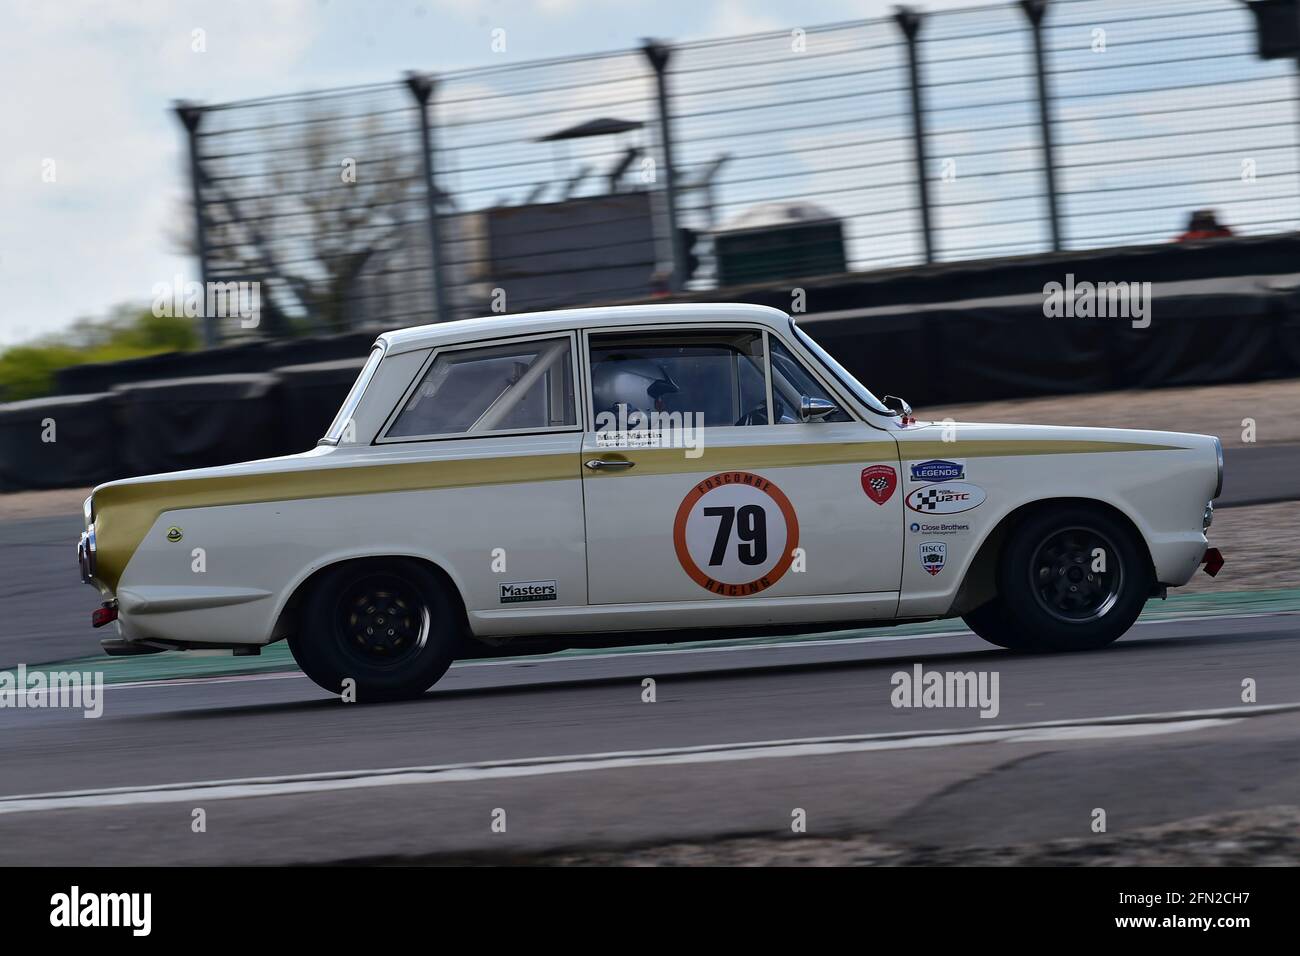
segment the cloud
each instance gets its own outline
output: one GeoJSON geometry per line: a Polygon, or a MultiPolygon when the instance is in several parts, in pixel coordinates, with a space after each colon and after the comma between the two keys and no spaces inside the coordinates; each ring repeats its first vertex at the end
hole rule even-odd
{"type": "Polygon", "coordinates": [[[4,93],[0,97],[0,128],[6,131],[0,162],[0,191],[6,196],[4,217],[0,217],[0,346],[47,332],[80,316],[102,314],[116,301],[149,301],[151,284],[193,271],[193,262],[171,246],[177,218],[186,215],[187,184],[182,130],[170,111],[170,101],[181,93],[243,95],[275,85],[284,68],[311,48],[315,5],[304,0],[283,0],[275,5],[170,3],[163,0],[142,0],[130,4],[64,3],[9,3],[0,9],[7,27],[0,38],[4,93]],[[191,50],[195,28],[206,31],[206,53],[191,50]],[[53,161],[54,182],[43,181],[47,160],[53,161]]]}
{"type": "Polygon", "coordinates": [[[797,25],[791,23],[788,17],[779,16],[774,13],[762,12],[757,4],[743,0],[720,0],[714,7],[705,32],[708,35],[733,35],[788,30],[797,25]]]}

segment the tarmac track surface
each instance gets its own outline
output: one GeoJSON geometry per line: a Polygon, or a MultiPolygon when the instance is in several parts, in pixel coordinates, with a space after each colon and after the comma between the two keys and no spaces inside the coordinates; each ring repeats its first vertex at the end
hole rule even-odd
{"type": "Polygon", "coordinates": [[[1300,613],[1143,623],[1106,651],[1066,656],[1018,655],[988,647],[969,634],[459,664],[421,700],[374,706],[341,703],[296,674],[107,687],[102,718],[91,720],[72,710],[0,709],[0,864],[267,863],[379,860],[517,859],[561,848],[635,845],[749,833],[791,839],[791,813],[804,809],[810,836],[866,831],[905,845],[971,846],[1089,836],[1093,809],[1105,808],[1111,834],[1208,813],[1300,804],[1300,613]],[[975,709],[904,709],[891,706],[892,675],[918,664],[929,670],[997,673],[1000,707],[996,717],[982,718],[975,709]],[[1258,684],[1258,703],[1242,704],[1242,681],[1258,684]],[[206,811],[206,833],[190,830],[195,808],[206,811]],[[655,679],[656,701],[643,702],[643,679],[655,679]]]}

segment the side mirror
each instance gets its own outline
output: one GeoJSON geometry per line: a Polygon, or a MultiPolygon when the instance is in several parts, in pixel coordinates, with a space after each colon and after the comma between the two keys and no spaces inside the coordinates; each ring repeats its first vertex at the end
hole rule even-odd
{"type": "Polygon", "coordinates": [[[885,407],[899,416],[906,419],[913,417],[913,409],[905,400],[896,396],[886,395],[882,400],[885,407]]]}
{"type": "Polygon", "coordinates": [[[800,416],[803,423],[821,421],[835,412],[839,411],[839,407],[833,402],[822,398],[813,398],[803,394],[800,403],[800,416]]]}

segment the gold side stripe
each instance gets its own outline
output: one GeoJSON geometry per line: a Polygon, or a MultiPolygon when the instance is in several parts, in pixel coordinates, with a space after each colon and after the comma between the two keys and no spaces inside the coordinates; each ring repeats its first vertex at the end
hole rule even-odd
{"type": "MultiPolygon", "coordinates": [[[[709,472],[850,463],[870,463],[901,460],[890,450],[887,439],[868,442],[856,442],[751,446],[705,447],[702,457],[686,458],[684,449],[655,449],[611,448],[585,452],[585,457],[619,457],[636,463],[633,471],[588,473],[589,477],[613,477],[675,474],[705,471],[709,472]]],[[[1141,451],[1182,450],[1179,446],[1101,441],[1055,440],[973,440],[952,441],[899,441],[897,447],[903,461],[917,461],[932,458],[1012,457],[1059,454],[1084,454],[1141,451]]]]}
{"type": "Polygon", "coordinates": [[[1016,457],[1056,454],[1081,454],[1147,451],[1187,450],[1181,446],[1104,441],[1065,440],[958,439],[953,441],[899,441],[899,451],[907,461],[935,458],[1016,457]]]}
{"type": "MultiPolygon", "coordinates": [[[[628,458],[636,463],[636,470],[625,475],[659,475],[887,461],[898,461],[888,440],[877,441],[756,446],[705,447],[700,458],[687,458],[684,449],[605,449],[559,454],[365,465],[206,478],[172,479],[108,486],[96,494],[97,576],[114,590],[131,556],[159,516],[167,511],[290,500],[581,478],[581,460],[594,455],[628,458]]],[[[1178,446],[1098,441],[1048,440],[899,441],[898,447],[909,461],[933,458],[1015,457],[1033,455],[1178,450],[1178,446]]],[[[611,477],[604,473],[587,471],[587,477],[611,477]]]]}
{"type": "Polygon", "coordinates": [[[554,480],[580,477],[578,455],[562,454],[368,465],[322,469],[310,469],[208,478],[173,479],[109,486],[96,495],[97,577],[114,590],[130,558],[161,513],[177,510],[289,500],[554,480]]]}
{"type": "Polygon", "coordinates": [[[600,449],[587,449],[583,455],[584,460],[594,457],[621,458],[635,462],[634,470],[618,472],[584,470],[588,477],[605,477],[663,475],[703,472],[714,473],[723,471],[852,463],[866,464],[883,461],[897,461],[893,443],[886,440],[869,442],[854,442],[753,446],[706,446],[698,457],[688,457],[684,448],[666,448],[650,449],[613,447],[600,449]]]}

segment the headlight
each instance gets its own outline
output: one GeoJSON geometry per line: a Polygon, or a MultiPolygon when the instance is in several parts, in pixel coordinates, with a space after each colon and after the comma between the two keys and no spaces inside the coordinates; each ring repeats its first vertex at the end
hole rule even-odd
{"type": "Polygon", "coordinates": [[[85,499],[83,503],[83,511],[84,525],[88,530],[92,525],[95,519],[93,494],[85,499]]]}
{"type": "Polygon", "coordinates": [[[1218,437],[1213,438],[1216,455],[1217,467],[1217,482],[1212,498],[1216,498],[1221,494],[1223,486],[1224,468],[1224,455],[1222,445],[1218,437]]]}

